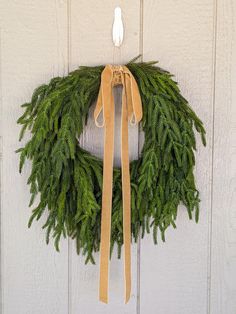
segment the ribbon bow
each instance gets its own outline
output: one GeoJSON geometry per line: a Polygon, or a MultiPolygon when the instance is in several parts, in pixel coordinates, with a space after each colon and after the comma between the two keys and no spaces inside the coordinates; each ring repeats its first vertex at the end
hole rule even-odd
{"type": "Polygon", "coordinates": [[[108,287],[109,267],[110,245],[111,221],[112,199],[112,186],[113,170],[114,148],[114,120],[115,110],[113,94],[113,87],[117,85],[123,85],[122,98],[121,135],[121,157],[122,179],[123,218],[124,259],[125,283],[125,303],[129,302],[131,290],[131,219],[130,190],[129,156],[128,139],[128,120],[132,124],[138,123],[142,117],[142,105],[140,96],[138,86],[132,74],[126,66],[116,66],[106,65],[101,75],[101,82],[97,102],[94,113],[95,124],[99,127],[104,127],[104,154],[102,204],[101,227],[100,262],[100,277],[99,300],[108,304],[108,287]],[[103,122],[100,126],[97,120],[101,112],[103,112],[103,122]]]}

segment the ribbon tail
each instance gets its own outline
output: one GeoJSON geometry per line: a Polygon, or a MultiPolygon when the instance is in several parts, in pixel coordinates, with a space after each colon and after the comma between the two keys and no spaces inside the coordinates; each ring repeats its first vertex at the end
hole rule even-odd
{"type": "Polygon", "coordinates": [[[122,187],[123,209],[123,229],[124,251],[124,260],[125,282],[125,303],[129,302],[131,291],[131,213],[130,202],[131,204],[130,197],[130,183],[129,160],[128,133],[128,105],[127,101],[128,99],[127,94],[127,90],[124,82],[123,81],[122,104],[121,131],[121,152],[122,174],[122,187]]]}
{"type": "Polygon", "coordinates": [[[109,83],[109,88],[102,89],[102,99],[104,106],[103,110],[105,114],[104,143],[103,183],[102,202],[101,225],[101,233],[100,256],[100,277],[99,298],[103,303],[108,303],[109,270],[110,248],[111,219],[112,197],[113,164],[114,146],[114,102],[111,85],[109,83]]]}

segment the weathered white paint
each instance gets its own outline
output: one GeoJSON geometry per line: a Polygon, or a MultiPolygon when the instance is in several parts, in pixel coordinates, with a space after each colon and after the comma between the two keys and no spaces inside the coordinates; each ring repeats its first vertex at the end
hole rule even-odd
{"type": "Polygon", "coordinates": [[[35,223],[32,229],[28,231],[27,224],[30,211],[28,207],[29,197],[29,190],[26,186],[27,179],[29,172],[29,164],[25,169],[21,177],[18,173],[18,157],[14,152],[19,146],[18,138],[19,128],[15,122],[22,112],[19,104],[28,101],[32,93],[32,89],[48,80],[53,76],[65,74],[67,59],[67,24],[66,3],[62,2],[34,1],[23,0],[19,2],[11,0],[9,1],[1,1],[1,58],[2,122],[1,129],[3,141],[1,188],[1,231],[2,313],[19,313],[26,314],[33,313],[38,314],[42,313],[49,314],[66,314],[68,309],[68,276],[67,272],[68,266],[67,242],[62,243],[60,254],[56,253],[52,245],[45,246],[45,236],[41,229],[42,223],[35,223]]]}
{"type": "MultiPolygon", "coordinates": [[[[126,2],[122,1],[118,4],[116,0],[107,2],[105,6],[103,2],[94,2],[94,14],[91,14],[91,2],[84,2],[72,1],[71,6],[71,58],[70,62],[72,69],[82,64],[118,63],[122,63],[139,54],[139,1],[132,1],[132,6],[126,2]],[[114,7],[119,4],[122,6],[123,16],[125,20],[125,28],[127,30],[121,50],[114,48],[112,40],[112,28],[114,7]],[[78,20],[77,12],[81,12],[78,20]],[[102,20],[97,16],[103,16],[102,20]]],[[[116,258],[115,253],[110,264],[110,304],[106,305],[98,302],[99,270],[99,254],[96,255],[96,266],[90,265],[84,265],[84,260],[76,254],[73,244],[72,243],[71,259],[71,313],[80,313],[88,314],[93,312],[98,313],[111,313],[116,309],[117,313],[135,313],[136,309],[136,284],[137,246],[133,244],[132,255],[132,270],[133,274],[132,281],[132,294],[131,299],[128,305],[124,305],[123,261],[116,258]]],[[[89,121],[83,137],[83,146],[98,155],[102,157],[103,149],[103,129],[98,129],[94,124],[92,111],[89,121]]],[[[116,94],[116,118],[115,122],[116,126],[115,139],[115,163],[119,165],[120,153],[120,122],[121,104],[120,89],[116,94]]],[[[138,128],[130,128],[130,150],[132,154],[131,158],[137,157],[138,149],[138,128]]]]}
{"type": "MultiPolygon", "coordinates": [[[[235,157],[236,113],[234,104],[236,97],[234,86],[236,82],[236,42],[234,21],[236,17],[235,3],[229,0],[171,1],[137,0],[86,1],[66,0],[45,1],[33,0],[1,0],[0,5],[0,66],[1,128],[0,132],[1,188],[1,305],[3,314],[36,314],[40,313],[85,314],[95,313],[204,314],[234,314],[236,310],[236,247],[235,190],[236,178],[235,157]],[[18,173],[18,158],[13,151],[19,146],[18,139],[19,128],[15,122],[21,113],[20,104],[29,99],[33,89],[53,76],[66,74],[80,65],[93,65],[103,63],[124,63],[143,51],[144,60],[158,59],[161,66],[175,73],[183,93],[206,124],[208,145],[205,149],[198,145],[196,174],[202,200],[200,221],[198,225],[189,221],[185,209],[180,207],[176,230],[168,230],[167,243],[154,246],[151,237],[143,239],[140,245],[133,245],[132,256],[133,281],[131,302],[127,305],[123,305],[123,262],[113,257],[110,268],[110,305],[104,305],[98,302],[98,285],[99,255],[96,256],[97,266],[85,265],[83,258],[76,255],[73,241],[63,241],[60,254],[55,252],[52,245],[46,246],[44,242],[44,233],[40,227],[43,223],[35,223],[31,230],[27,230],[29,192],[26,183],[29,172],[29,164],[21,177],[18,173]],[[124,25],[124,40],[121,49],[114,48],[112,41],[113,13],[116,6],[121,6],[124,25]]],[[[92,116],[81,140],[85,147],[101,157],[103,149],[103,130],[94,128],[92,116]]],[[[119,165],[120,147],[120,89],[116,93],[116,147],[115,162],[119,165]]],[[[130,149],[132,158],[138,157],[138,128],[130,128],[130,149]]]]}
{"type": "Polygon", "coordinates": [[[216,48],[215,49],[216,58],[215,71],[215,98],[214,119],[213,166],[212,225],[211,275],[212,275],[210,302],[211,313],[218,314],[226,313],[227,314],[236,313],[236,208],[236,105],[236,34],[235,30],[236,12],[236,1],[218,0],[217,17],[216,48]]]}
{"type": "Polygon", "coordinates": [[[199,139],[198,144],[196,172],[197,181],[201,194],[201,207],[200,220],[198,224],[193,221],[189,221],[186,209],[182,207],[179,208],[176,230],[172,229],[168,230],[166,239],[167,243],[163,244],[160,238],[158,246],[154,247],[150,237],[141,242],[141,285],[141,313],[189,313],[196,314],[207,313],[207,294],[208,261],[209,231],[210,222],[209,218],[211,210],[211,151],[213,91],[214,79],[212,73],[213,58],[212,53],[214,43],[213,22],[214,16],[213,1],[193,0],[180,2],[163,0],[155,1],[144,1],[144,60],[159,58],[160,66],[167,68],[170,72],[174,73],[183,93],[190,102],[195,111],[202,117],[207,130],[207,148],[202,148],[199,139]],[[151,281],[153,286],[149,289],[151,281]]]}

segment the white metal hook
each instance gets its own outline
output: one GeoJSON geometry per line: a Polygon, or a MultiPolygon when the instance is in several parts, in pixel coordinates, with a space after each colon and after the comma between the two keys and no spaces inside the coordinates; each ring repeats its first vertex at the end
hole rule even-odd
{"type": "Polygon", "coordinates": [[[120,7],[116,7],[114,11],[114,15],[113,30],[113,42],[115,46],[115,47],[119,47],[122,45],[124,33],[124,29],[122,19],[121,9],[120,7]]]}

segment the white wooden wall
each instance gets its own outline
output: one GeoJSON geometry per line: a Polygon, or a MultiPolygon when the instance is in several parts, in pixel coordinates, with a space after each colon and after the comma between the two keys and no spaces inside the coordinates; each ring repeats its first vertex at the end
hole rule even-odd
{"type": "MultiPolygon", "coordinates": [[[[236,308],[236,132],[236,0],[108,0],[104,1],[90,0],[0,0],[0,69],[1,129],[0,133],[1,183],[1,314],[88,314],[92,313],[167,314],[236,314],[236,308]],[[46,246],[44,233],[41,229],[42,223],[35,223],[31,229],[27,230],[29,192],[26,182],[30,170],[28,165],[21,177],[18,173],[18,157],[13,151],[19,147],[18,138],[19,128],[15,123],[21,113],[20,104],[29,100],[33,89],[53,76],[65,75],[79,65],[92,65],[112,62],[114,57],[116,63],[124,63],[140,53],[145,60],[159,60],[161,66],[175,73],[184,95],[189,99],[194,109],[204,121],[207,131],[207,148],[198,147],[196,174],[202,200],[199,224],[189,222],[185,208],[180,208],[177,222],[178,230],[168,230],[167,243],[154,246],[152,239],[147,237],[137,245],[133,245],[132,255],[133,285],[132,296],[128,305],[123,305],[123,264],[114,257],[111,263],[110,304],[105,305],[98,302],[98,266],[84,265],[84,260],[76,255],[74,243],[66,240],[61,245],[61,253],[56,253],[52,245],[46,246]],[[122,7],[125,26],[125,39],[120,53],[114,52],[111,40],[111,29],[114,8],[117,4],[122,7]]],[[[102,133],[97,132],[91,119],[83,137],[84,146],[97,154],[102,154],[102,133]]],[[[138,156],[138,129],[134,127],[131,131],[131,152],[133,158],[138,156]]],[[[117,149],[115,162],[119,163],[119,153],[117,149]]],[[[119,143],[119,126],[115,136],[119,143]]],[[[117,120],[120,111],[117,105],[117,120]]]]}

